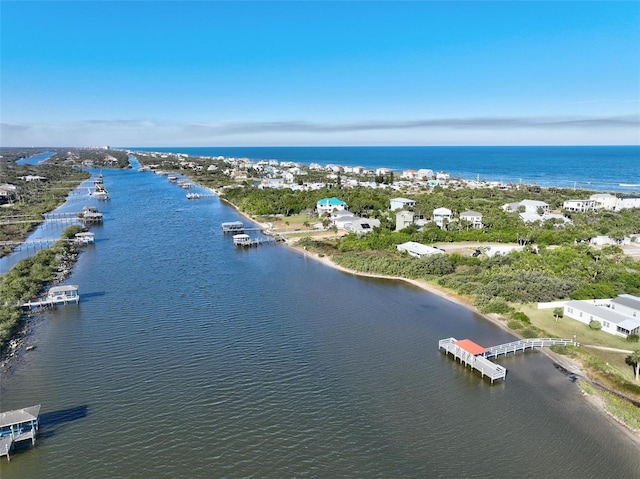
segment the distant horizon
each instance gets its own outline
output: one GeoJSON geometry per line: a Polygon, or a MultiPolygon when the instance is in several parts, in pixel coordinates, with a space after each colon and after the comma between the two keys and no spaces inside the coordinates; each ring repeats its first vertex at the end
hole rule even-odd
{"type": "Polygon", "coordinates": [[[538,145],[524,144],[503,144],[481,145],[422,145],[418,144],[406,145],[396,145],[392,144],[378,145],[368,145],[364,144],[354,145],[249,145],[129,145],[125,146],[111,145],[62,145],[58,146],[50,145],[36,145],[28,146],[24,145],[16,146],[4,146],[0,145],[0,149],[5,148],[9,149],[30,148],[49,148],[53,149],[70,148],[102,149],[106,148],[120,150],[130,149],[135,148],[139,149],[146,148],[406,148],[508,148],[517,148],[521,147],[532,148],[595,147],[640,147],[640,143],[634,144],[542,144],[538,145]]]}

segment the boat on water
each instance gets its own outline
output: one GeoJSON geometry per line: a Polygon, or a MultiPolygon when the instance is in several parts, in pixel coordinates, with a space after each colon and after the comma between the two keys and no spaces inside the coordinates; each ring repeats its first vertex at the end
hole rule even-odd
{"type": "Polygon", "coordinates": [[[186,196],[187,199],[199,199],[200,197],[201,196],[197,193],[188,193],[186,196]]]}
{"type": "Polygon", "coordinates": [[[640,187],[640,184],[636,184],[620,183],[619,186],[622,187],[640,187]]]}

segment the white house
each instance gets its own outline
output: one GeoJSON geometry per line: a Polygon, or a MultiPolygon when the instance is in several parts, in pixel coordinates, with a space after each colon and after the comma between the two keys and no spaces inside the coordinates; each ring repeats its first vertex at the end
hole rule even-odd
{"type": "Polygon", "coordinates": [[[452,211],[447,208],[442,207],[433,210],[433,214],[432,219],[438,226],[438,227],[442,228],[445,220],[449,221],[453,218],[452,211]]]}
{"type": "Polygon", "coordinates": [[[405,179],[413,179],[416,177],[417,171],[412,169],[407,169],[409,170],[404,170],[401,175],[402,178],[405,179]]]}
{"type": "Polygon", "coordinates": [[[358,236],[369,233],[376,227],[380,227],[380,220],[373,218],[357,218],[350,223],[345,225],[344,229],[351,232],[356,233],[358,236]]]}
{"type": "Polygon", "coordinates": [[[414,223],[414,216],[413,212],[405,210],[401,210],[396,213],[396,224],[395,231],[399,231],[405,228],[414,223]]]}
{"type": "Polygon", "coordinates": [[[613,208],[617,211],[624,209],[631,208],[640,208],[640,197],[634,196],[627,196],[621,197],[616,199],[615,208],[613,208]]]}
{"type": "Polygon", "coordinates": [[[589,199],[594,201],[597,208],[601,209],[614,210],[616,206],[616,200],[617,200],[616,196],[612,195],[608,193],[597,193],[599,194],[594,194],[589,197],[589,199]]]}
{"type": "Polygon", "coordinates": [[[577,199],[579,200],[567,200],[563,202],[563,209],[567,211],[578,212],[585,212],[596,208],[596,204],[595,200],[583,200],[577,199]]]}
{"type": "Polygon", "coordinates": [[[324,214],[334,212],[332,211],[348,210],[347,204],[343,201],[335,197],[329,198],[323,198],[317,202],[316,207],[319,216],[323,216],[324,214]]]}
{"type": "Polygon", "coordinates": [[[631,334],[636,334],[640,333],[640,320],[626,316],[617,312],[606,306],[596,306],[592,300],[575,300],[567,302],[564,306],[564,316],[577,320],[587,325],[592,321],[598,321],[602,327],[602,331],[615,335],[625,337],[631,334]]]}
{"type": "Polygon", "coordinates": [[[405,207],[409,208],[413,208],[415,205],[415,201],[410,199],[404,198],[394,198],[390,199],[390,210],[393,211],[405,208],[405,207]]]}
{"type": "Polygon", "coordinates": [[[635,296],[627,294],[622,294],[610,300],[609,305],[610,309],[615,311],[626,316],[629,316],[633,318],[640,318],[640,297],[635,296]]]}
{"type": "Polygon", "coordinates": [[[416,174],[416,178],[423,179],[430,179],[435,177],[433,170],[429,169],[419,169],[416,174]]]}
{"type": "Polygon", "coordinates": [[[540,211],[543,215],[548,214],[550,209],[548,204],[542,201],[534,200],[522,200],[522,201],[513,203],[509,203],[502,206],[502,210],[509,212],[520,212],[521,209],[523,209],[525,213],[534,213],[539,214],[540,211]]]}
{"type": "Polygon", "coordinates": [[[475,211],[469,210],[464,212],[460,213],[460,220],[462,220],[470,222],[473,228],[483,228],[482,219],[482,214],[475,211]]]}
{"type": "Polygon", "coordinates": [[[397,249],[400,251],[405,251],[412,256],[420,258],[437,254],[443,254],[443,251],[437,248],[410,241],[397,245],[397,249]]]}

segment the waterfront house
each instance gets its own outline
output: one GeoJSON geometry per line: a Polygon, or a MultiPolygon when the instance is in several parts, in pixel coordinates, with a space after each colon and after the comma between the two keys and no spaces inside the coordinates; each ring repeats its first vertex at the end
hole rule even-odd
{"type": "Polygon", "coordinates": [[[617,200],[616,196],[612,195],[608,193],[598,193],[590,196],[589,199],[595,202],[595,207],[599,209],[614,210],[616,206],[616,200],[617,200]]]}
{"type": "Polygon", "coordinates": [[[610,334],[618,336],[626,337],[631,334],[636,334],[640,333],[640,320],[620,313],[604,305],[598,305],[594,304],[594,300],[574,300],[567,302],[564,306],[564,316],[574,319],[583,323],[589,325],[591,321],[598,321],[601,325],[601,330],[610,334]]]}
{"type": "Polygon", "coordinates": [[[404,179],[412,179],[416,178],[417,171],[412,169],[407,169],[402,172],[401,177],[404,179]]]}
{"type": "Polygon", "coordinates": [[[429,169],[419,169],[416,174],[416,178],[421,179],[431,179],[435,177],[433,170],[429,169]]]}
{"type": "Polygon", "coordinates": [[[611,310],[614,310],[619,313],[634,318],[640,318],[640,297],[635,296],[628,294],[622,294],[614,298],[609,301],[609,306],[611,310]]]}
{"type": "Polygon", "coordinates": [[[322,216],[328,213],[330,214],[335,211],[348,210],[347,203],[335,197],[330,198],[323,198],[318,201],[316,205],[318,216],[322,216]]]}
{"type": "Polygon", "coordinates": [[[437,248],[419,243],[411,241],[397,245],[397,251],[406,251],[410,255],[416,257],[421,258],[438,254],[443,254],[443,251],[437,248]]]}
{"type": "Polygon", "coordinates": [[[483,228],[482,219],[482,214],[478,212],[470,210],[460,213],[460,220],[470,223],[472,228],[483,228]]]}
{"type": "Polygon", "coordinates": [[[415,201],[410,199],[404,198],[392,198],[390,201],[390,210],[393,211],[405,208],[413,208],[415,205],[415,201]]]}
{"type": "Polygon", "coordinates": [[[344,229],[347,231],[352,232],[359,236],[372,232],[374,227],[380,227],[380,220],[373,218],[357,218],[345,225],[344,229]]]}
{"type": "Polygon", "coordinates": [[[623,209],[634,208],[640,208],[640,197],[636,196],[623,196],[625,197],[620,197],[616,199],[615,207],[614,208],[616,212],[623,209]]]}
{"type": "Polygon", "coordinates": [[[452,220],[453,216],[452,212],[449,208],[441,207],[433,210],[432,221],[436,223],[439,228],[443,228],[445,224],[445,219],[447,223],[452,220]]]}

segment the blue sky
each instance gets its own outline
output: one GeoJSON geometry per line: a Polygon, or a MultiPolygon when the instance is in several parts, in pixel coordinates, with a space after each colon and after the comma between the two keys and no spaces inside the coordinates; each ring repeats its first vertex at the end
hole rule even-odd
{"type": "Polygon", "coordinates": [[[555,1],[381,2],[351,1],[319,2],[179,1],[0,1],[0,145],[5,146],[75,146],[98,145],[131,146],[408,145],[495,145],[640,144],[640,2],[555,1]]]}

